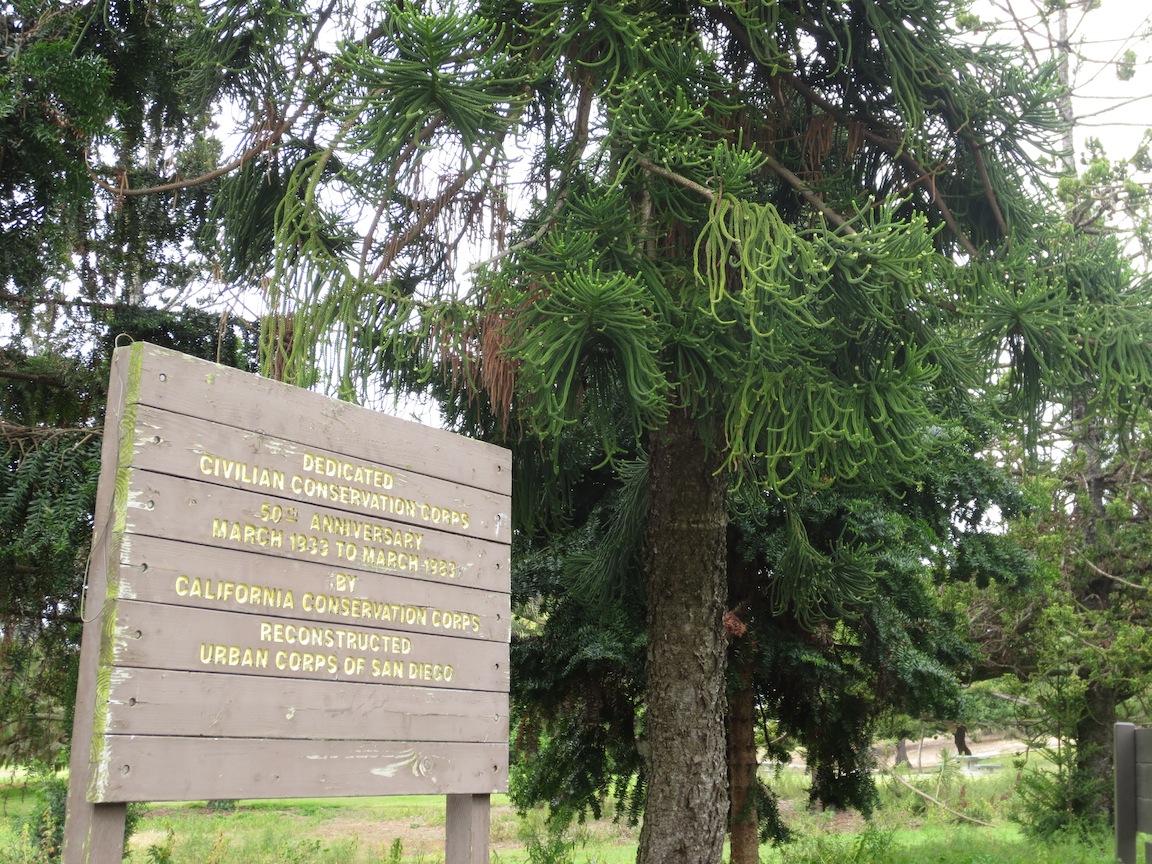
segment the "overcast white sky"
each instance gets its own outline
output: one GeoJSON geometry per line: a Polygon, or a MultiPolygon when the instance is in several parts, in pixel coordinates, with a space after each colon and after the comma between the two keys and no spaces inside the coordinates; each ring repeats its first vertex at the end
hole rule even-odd
{"type": "MultiPolygon", "coordinates": [[[[1099,136],[1113,160],[1130,156],[1152,121],[1152,4],[1145,0],[1069,0],[1068,41],[1080,59],[1073,64],[1074,108],[1078,122],[1078,142],[1088,135],[1099,136]],[[1126,82],[1117,76],[1117,65],[1129,50],[1135,53],[1134,75],[1126,82]]],[[[1031,34],[1032,49],[1042,56],[1050,56],[1051,47],[1059,38],[1054,21],[1047,27],[1038,11],[1051,4],[1049,0],[973,0],[972,11],[983,20],[996,22],[1007,28],[1013,28],[1012,10],[1031,34]]]]}

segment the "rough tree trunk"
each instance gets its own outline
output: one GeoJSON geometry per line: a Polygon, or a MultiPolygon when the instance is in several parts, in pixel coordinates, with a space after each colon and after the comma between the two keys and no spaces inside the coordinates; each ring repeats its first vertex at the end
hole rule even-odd
{"type": "Polygon", "coordinates": [[[894,763],[894,768],[906,764],[911,765],[907,750],[907,739],[902,737],[897,740],[896,747],[896,753],[894,763]]]}
{"type": "Polygon", "coordinates": [[[674,409],[665,428],[654,438],[650,458],[649,520],[646,539],[646,574],[648,621],[646,737],[648,788],[638,854],[638,864],[708,864],[721,860],[727,811],[724,717],[724,675],[726,644],[722,623],[726,590],[725,554],[726,542],[725,484],[712,461],[705,458],[693,417],[674,409]]]}
{"type": "Polygon", "coordinates": [[[737,656],[734,662],[737,680],[728,697],[727,734],[730,810],[730,864],[758,864],[759,840],[758,817],[753,797],[756,771],[758,766],[755,736],[755,698],[752,651],[746,651],[743,657],[737,656]]]}
{"type": "Polygon", "coordinates": [[[1116,710],[1118,699],[1115,691],[1096,680],[1090,680],[1084,694],[1084,712],[1080,721],[1076,726],[1075,767],[1072,790],[1071,810],[1075,815],[1108,824],[1113,816],[1114,801],[1113,772],[1113,727],[1117,719],[1116,710]]]}
{"type": "Polygon", "coordinates": [[[972,756],[971,751],[966,742],[966,726],[959,724],[955,727],[954,736],[954,742],[958,756],[972,756]]]}

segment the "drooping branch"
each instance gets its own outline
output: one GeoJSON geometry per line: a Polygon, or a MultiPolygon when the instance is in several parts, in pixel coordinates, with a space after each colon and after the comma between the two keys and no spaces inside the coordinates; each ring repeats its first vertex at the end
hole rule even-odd
{"type": "MultiPolygon", "coordinates": [[[[590,121],[594,97],[594,89],[586,78],[578,79],[578,95],[573,137],[568,150],[567,166],[569,170],[579,159],[588,145],[590,134],[590,121]]],[[[560,187],[553,205],[545,219],[532,235],[511,245],[484,261],[472,263],[465,272],[471,273],[476,272],[513,254],[533,246],[543,238],[561,213],[568,196],[568,183],[562,174],[560,187]]]]}
{"type": "Polygon", "coordinates": [[[948,806],[938,799],[919,789],[915,786],[904,779],[894,772],[889,771],[887,775],[893,778],[916,794],[935,804],[949,813],[963,820],[985,827],[995,827],[990,823],[986,822],[967,815],[948,806]]]}
{"type": "Polygon", "coordinates": [[[717,194],[712,190],[684,176],[658,165],[645,157],[640,157],[636,161],[639,166],[652,173],[669,180],[702,196],[710,202],[714,202],[717,194]]]}
{"type": "Polygon", "coordinates": [[[846,234],[853,235],[857,233],[843,216],[827,205],[813,189],[796,175],[771,156],[767,156],[767,165],[787,182],[812,206],[816,209],[830,222],[846,234]]]}
{"type": "MultiPolygon", "coordinates": [[[[909,154],[903,141],[879,134],[864,124],[861,131],[865,138],[885,150],[916,176],[930,179],[929,186],[932,203],[936,207],[945,223],[967,253],[974,258],[980,258],[979,251],[960,226],[953,213],[939,194],[935,182],[932,182],[933,172],[921,164],[909,154]]],[[[786,75],[782,77],[801,95],[833,116],[844,125],[854,122],[853,118],[805,82],[793,75],[786,75]]]]}
{"type": "MultiPolygon", "coordinates": [[[[84,155],[89,175],[97,186],[120,198],[171,193],[206,184],[237,170],[259,155],[274,147],[313,104],[305,98],[293,114],[278,124],[264,130],[254,143],[230,162],[207,173],[193,178],[178,180],[159,185],[134,189],[127,186],[126,174],[122,168],[118,173],[118,181],[115,185],[101,178],[88,164],[88,153],[86,149],[84,155]]],[[[317,14],[308,39],[299,54],[303,57],[310,57],[322,30],[334,11],[338,0],[333,0],[317,14]]],[[[287,88],[290,93],[304,76],[302,64],[297,67],[287,88]]],[[[325,78],[321,89],[333,80],[336,73],[334,68],[325,78]]]]}
{"type": "MultiPolygon", "coordinates": [[[[880,134],[870,128],[867,123],[860,123],[862,134],[866,139],[879,146],[919,177],[931,178],[932,172],[923,166],[908,153],[904,141],[880,134]]],[[[851,118],[848,113],[801,80],[794,74],[776,74],[776,79],[785,81],[800,95],[832,116],[844,126],[859,122],[859,118],[851,118]]],[[[736,16],[719,6],[709,6],[709,14],[715,22],[721,26],[759,63],[751,38],[745,26],[736,16]]],[[[957,240],[970,256],[979,258],[979,252],[960,226],[954,215],[940,196],[933,181],[929,185],[932,202],[957,240]]],[[[986,169],[981,176],[988,192],[986,169]]]]}

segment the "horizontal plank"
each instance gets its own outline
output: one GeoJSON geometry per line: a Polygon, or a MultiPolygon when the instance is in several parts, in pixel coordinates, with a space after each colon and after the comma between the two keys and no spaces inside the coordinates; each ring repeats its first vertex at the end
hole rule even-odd
{"type": "Polygon", "coordinates": [[[131,463],[135,468],[241,489],[270,492],[281,498],[347,513],[366,519],[387,520],[426,529],[432,528],[500,542],[510,542],[509,496],[402,469],[388,461],[387,451],[372,463],[359,458],[354,461],[333,449],[302,445],[262,432],[242,430],[215,422],[143,406],[136,412],[131,463]]]}
{"type": "Polygon", "coordinates": [[[409,576],[503,592],[510,590],[509,545],[406,525],[387,519],[361,519],[262,493],[233,489],[151,472],[131,470],[124,517],[125,532],[267,555],[266,566],[274,571],[279,565],[274,557],[317,562],[336,567],[409,576]],[[276,506],[285,510],[279,522],[269,516],[276,506]]]}
{"type": "Polygon", "coordinates": [[[413,687],[387,688],[361,683],[299,680],[253,676],[245,679],[241,688],[217,674],[147,669],[116,669],[112,672],[106,729],[109,734],[245,738],[506,743],[508,739],[508,695],[499,693],[413,687]]]}
{"type": "Polygon", "coordinates": [[[1148,798],[1138,797],[1135,802],[1135,830],[1139,832],[1152,833],[1152,798],[1148,798]]]}
{"type": "Polygon", "coordinates": [[[194,417],[211,417],[214,421],[240,429],[262,432],[310,447],[333,447],[346,455],[371,462],[387,462],[400,468],[508,495],[511,490],[511,458],[507,450],[435,428],[332,399],[316,393],[140,342],[116,353],[126,352],[123,361],[139,363],[139,403],[194,417]]]}
{"type": "Polygon", "coordinates": [[[508,692],[508,644],[417,633],[408,634],[354,626],[333,626],[282,618],[118,600],[110,666],[212,672],[238,690],[246,686],[245,678],[254,675],[334,681],[349,680],[375,684],[508,692]]]}
{"type": "Polygon", "coordinates": [[[1134,767],[1135,769],[1135,793],[1138,798],[1143,798],[1152,799],[1152,764],[1142,763],[1136,763],[1134,767]]]}
{"type": "Polygon", "coordinates": [[[328,797],[455,793],[484,794],[507,791],[507,743],[475,744],[411,742],[317,741],[264,741],[250,739],[116,736],[108,736],[95,783],[88,789],[90,802],[173,801],[242,798],[328,797]]]}
{"type": "Polygon", "coordinates": [[[342,568],[319,562],[277,559],[240,550],[200,546],[138,534],[121,545],[121,564],[113,592],[118,598],[263,615],[285,615],[304,620],[387,628],[407,632],[449,633],[456,636],[506,642],[510,639],[510,595],[448,583],[342,568]]]}
{"type": "Polygon", "coordinates": [[[1136,727],[1132,730],[1135,743],[1135,759],[1136,763],[1152,764],[1152,727],[1136,727]]]}

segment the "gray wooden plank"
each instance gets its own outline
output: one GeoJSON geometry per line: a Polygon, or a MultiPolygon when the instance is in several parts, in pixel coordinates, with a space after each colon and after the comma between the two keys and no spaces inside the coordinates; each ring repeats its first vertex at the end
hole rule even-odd
{"type": "Polygon", "coordinates": [[[214,672],[237,688],[248,686],[243,679],[253,675],[333,681],[355,681],[385,685],[507,692],[509,683],[507,644],[433,634],[403,633],[346,625],[335,626],[280,617],[264,616],[119,600],[111,666],[214,672]]]}
{"type": "Polygon", "coordinates": [[[1137,763],[1152,764],[1152,727],[1141,727],[1135,726],[1133,729],[1134,743],[1134,758],[1137,763]]]}
{"type": "Polygon", "coordinates": [[[121,546],[123,559],[116,588],[118,598],[263,615],[286,615],[299,619],[384,628],[409,632],[446,633],[454,636],[508,642],[510,635],[510,595],[461,585],[332,566],[326,563],[277,558],[231,549],[194,545],[138,534],[121,546]]]}
{"type": "Polygon", "coordinates": [[[399,468],[388,461],[389,452],[380,453],[380,461],[354,460],[327,447],[301,445],[267,433],[242,430],[205,419],[181,415],[142,405],[136,415],[132,467],[234,488],[268,492],[282,498],[378,520],[386,519],[420,527],[509,542],[509,496],[399,468]]]}
{"type": "Polygon", "coordinates": [[[133,345],[141,353],[145,385],[142,389],[144,404],[195,417],[212,417],[215,421],[238,428],[264,432],[308,446],[331,447],[347,455],[371,461],[384,461],[402,468],[505,494],[511,491],[511,455],[502,448],[328,398],[320,394],[189,357],[150,345],[133,345]]]}
{"type": "Polygon", "coordinates": [[[1148,798],[1135,798],[1135,832],[1152,833],[1152,799],[1148,798]]]}
{"type": "Polygon", "coordinates": [[[1135,794],[1137,798],[1152,798],[1152,764],[1133,762],[1134,786],[1135,794]]]}
{"type": "Polygon", "coordinates": [[[106,698],[99,679],[102,626],[112,624],[114,608],[103,605],[108,583],[108,563],[114,559],[115,521],[119,435],[121,424],[131,428],[133,421],[124,409],[134,387],[131,359],[127,354],[118,352],[112,363],[101,453],[102,465],[97,487],[96,510],[97,518],[82,610],[84,619],[70,758],[70,775],[65,819],[63,858],[66,864],[95,864],[122,860],[125,806],[93,804],[87,794],[95,785],[101,754],[95,746],[96,732],[102,733],[103,703],[106,698]]]}
{"type": "Polygon", "coordinates": [[[509,702],[507,693],[409,687],[388,688],[358,683],[248,677],[238,687],[235,680],[216,674],[136,668],[116,668],[112,672],[107,729],[109,734],[257,738],[287,738],[329,740],[508,742],[509,702]]]}
{"type": "Polygon", "coordinates": [[[253,739],[108,736],[105,749],[107,771],[95,794],[96,800],[111,802],[136,801],[197,800],[224,798],[333,797],[420,794],[481,794],[507,791],[507,744],[338,741],[260,741],[253,739]]]}
{"type": "MultiPolygon", "coordinates": [[[[140,534],[192,543],[375,572],[391,573],[506,592],[509,584],[509,547],[502,543],[408,525],[387,518],[363,519],[257,492],[233,489],[150,472],[132,470],[124,528],[128,535],[140,534]],[[270,508],[281,505],[288,509],[288,515],[277,523],[266,517],[270,508]]],[[[125,547],[131,551],[131,538],[124,538],[125,547]]]]}

